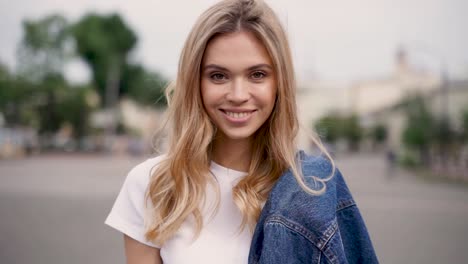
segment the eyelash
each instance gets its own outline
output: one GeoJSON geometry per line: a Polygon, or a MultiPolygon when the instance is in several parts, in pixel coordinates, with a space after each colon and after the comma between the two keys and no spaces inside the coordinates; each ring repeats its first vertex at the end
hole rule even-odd
{"type": "Polygon", "coordinates": [[[221,81],[225,79],[226,77],[226,75],[222,73],[216,72],[210,74],[210,78],[215,81],[221,81]],[[216,78],[216,76],[220,77],[221,75],[222,79],[216,78]]]}
{"type": "MultiPolygon", "coordinates": [[[[209,75],[210,79],[211,79],[214,81],[222,81],[227,78],[225,74],[218,72],[214,72],[209,75]],[[217,78],[220,77],[222,78],[217,78]]],[[[268,74],[262,71],[255,71],[251,73],[250,76],[253,80],[260,80],[266,77],[267,75],[268,74]],[[258,74],[262,74],[260,75],[262,76],[256,77],[253,76],[258,74]]]]}
{"type": "Polygon", "coordinates": [[[265,78],[267,75],[265,72],[261,71],[256,71],[252,73],[251,76],[253,79],[257,80],[265,78]],[[253,76],[257,74],[261,74],[261,77],[255,77],[253,76]]]}

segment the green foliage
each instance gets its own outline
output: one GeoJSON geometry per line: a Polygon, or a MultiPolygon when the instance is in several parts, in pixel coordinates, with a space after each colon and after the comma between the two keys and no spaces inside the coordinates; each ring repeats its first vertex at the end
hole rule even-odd
{"type": "Polygon", "coordinates": [[[406,151],[401,154],[401,155],[398,162],[404,167],[409,168],[413,168],[417,167],[421,165],[421,161],[419,157],[418,158],[418,154],[412,151],[406,151]]]}
{"type": "Polygon", "coordinates": [[[14,80],[14,76],[12,76],[9,70],[5,65],[1,64],[0,65],[0,111],[4,112],[8,106],[7,106],[11,101],[15,101],[16,97],[20,97],[14,92],[18,91],[10,88],[13,86],[14,80]]]}
{"type": "Polygon", "coordinates": [[[121,95],[126,95],[129,97],[142,104],[157,107],[166,106],[167,103],[164,94],[164,89],[168,83],[159,73],[149,72],[143,68],[143,66],[135,64],[130,64],[125,67],[122,77],[121,86],[122,88],[121,95]]]}
{"type": "Polygon", "coordinates": [[[120,96],[127,96],[140,103],[160,107],[166,104],[163,92],[167,82],[162,76],[155,72],[149,71],[139,64],[130,64],[128,60],[129,54],[137,42],[137,36],[124,22],[119,15],[115,14],[105,16],[94,14],[88,14],[71,26],[62,15],[51,15],[35,20],[24,20],[23,25],[23,36],[18,49],[18,73],[13,73],[5,66],[0,63],[0,111],[5,120],[6,126],[27,126],[36,128],[41,135],[53,135],[65,124],[72,124],[75,139],[81,138],[90,132],[89,123],[89,117],[93,107],[89,105],[89,95],[95,88],[102,100],[111,102],[109,106],[113,105],[120,96]],[[93,75],[94,85],[88,85],[81,87],[73,87],[63,78],[63,69],[69,58],[75,55],[80,56],[89,66],[93,75]]]}
{"type": "Polygon", "coordinates": [[[415,97],[406,104],[406,114],[407,118],[406,127],[404,128],[402,138],[403,142],[407,147],[419,149],[428,147],[430,143],[433,136],[433,119],[432,115],[427,108],[425,103],[422,97],[415,97]]]}
{"type": "Polygon", "coordinates": [[[321,118],[316,122],[314,126],[319,135],[324,138],[325,141],[331,143],[335,143],[342,135],[342,119],[339,115],[335,114],[330,114],[321,118]]]}
{"type": "Polygon", "coordinates": [[[61,75],[49,75],[39,87],[41,91],[37,93],[38,99],[35,106],[39,125],[38,130],[40,134],[51,134],[55,133],[66,123],[72,125],[73,129],[73,136],[78,139],[86,135],[89,131],[89,118],[92,108],[87,104],[86,99],[87,94],[91,92],[91,88],[87,87],[73,87],[67,84],[61,75]]]}
{"type": "Polygon", "coordinates": [[[416,95],[408,99],[405,105],[406,117],[406,126],[402,132],[402,140],[404,145],[409,149],[418,151],[421,164],[428,165],[430,164],[429,148],[434,139],[434,119],[431,112],[428,109],[423,97],[416,95]]]}
{"type": "Polygon", "coordinates": [[[73,127],[73,135],[77,140],[87,135],[90,130],[89,123],[89,119],[91,112],[91,108],[86,101],[86,97],[91,91],[91,87],[70,87],[59,103],[58,108],[61,114],[62,119],[66,122],[70,123],[73,127]]]}
{"type": "Polygon", "coordinates": [[[133,31],[126,25],[119,15],[115,14],[104,16],[93,14],[88,14],[73,26],[73,34],[76,41],[77,53],[87,62],[91,69],[93,74],[93,79],[97,87],[99,95],[104,98],[107,105],[112,105],[112,101],[109,97],[109,89],[116,89],[115,93],[119,95],[119,87],[111,87],[115,85],[119,85],[123,69],[127,63],[127,55],[133,49],[137,42],[137,37],[133,31]]]}
{"type": "Polygon", "coordinates": [[[356,150],[363,136],[363,129],[359,123],[359,119],[356,115],[346,116],[342,116],[335,114],[330,114],[325,116],[318,120],[314,126],[316,130],[327,142],[331,143],[335,143],[337,140],[342,139],[346,140],[350,144],[351,149],[356,150]]]}
{"type": "Polygon", "coordinates": [[[434,139],[433,138],[434,143],[436,143],[440,146],[447,146],[452,143],[453,143],[456,138],[457,137],[456,132],[452,126],[450,119],[446,118],[442,118],[438,119],[434,119],[434,126],[433,124],[434,129],[433,133],[434,139]]]}
{"type": "Polygon", "coordinates": [[[29,80],[39,82],[49,74],[58,74],[62,73],[64,64],[66,60],[71,54],[71,41],[68,23],[64,17],[60,15],[50,15],[38,20],[27,20],[23,22],[23,37],[17,52],[18,57],[19,71],[20,75],[29,80]]]}
{"type": "Polygon", "coordinates": [[[359,144],[363,136],[363,129],[359,123],[358,117],[355,115],[351,115],[343,120],[343,137],[347,140],[350,145],[351,149],[356,150],[359,146],[359,144]]]}
{"type": "Polygon", "coordinates": [[[51,134],[57,132],[65,122],[71,123],[80,136],[85,131],[83,122],[87,122],[88,107],[83,104],[82,89],[72,89],[63,77],[63,69],[68,57],[72,55],[73,40],[67,20],[62,15],[50,15],[41,19],[35,20],[27,20],[23,22],[24,35],[18,50],[19,76],[14,76],[3,69],[0,74],[6,77],[1,77],[0,108],[5,117],[8,126],[22,125],[31,126],[37,128],[40,134],[51,134]]]}
{"type": "Polygon", "coordinates": [[[63,68],[67,58],[72,54],[71,47],[72,41],[69,32],[69,26],[67,21],[62,15],[50,15],[41,19],[35,20],[27,20],[23,22],[23,37],[18,50],[19,77],[11,77],[9,82],[4,85],[1,103],[8,125],[26,125],[36,127],[40,134],[52,133],[58,130],[64,121],[63,113],[58,108],[60,101],[66,92],[68,85],[63,77],[63,68]]]}
{"type": "Polygon", "coordinates": [[[63,98],[67,94],[68,90],[67,84],[62,75],[52,74],[46,76],[44,80],[37,88],[41,90],[37,93],[38,98],[37,103],[37,109],[39,121],[39,134],[47,134],[56,132],[61,126],[64,121],[63,114],[59,107],[61,102],[63,98]]]}
{"type": "Polygon", "coordinates": [[[22,125],[26,126],[34,124],[33,120],[34,112],[30,102],[34,97],[35,86],[29,82],[10,73],[10,72],[6,66],[0,64],[0,113],[1,111],[7,125],[14,126],[22,125]]]}
{"type": "Polygon", "coordinates": [[[5,66],[0,66],[0,111],[4,115],[7,126],[27,126],[37,128],[40,134],[49,134],[57,132],[66,121],[73,126],[75,135],[78,138],[84,135],[88,130],[88,120],[91,109],[86,103],[85,97],[88,92],[90,92],[90,88],[74,87],[69,86],[61,74],[49,74],[44,77],[42,81],[33,83],[12,75],[8,71],[5,66]]]}
{"type": "Polygon", "coordinates": [[[382,124],[378,124],[374,126],[371,131],[371,136],[374,142],[379,144],[384,143],[387,139],[388,135],[388,131],[386,126],[382,124]]]}
{"type": "Polygon", "coordinates": [[[461,116],[461,132],[460,134],[463,141],[467,142],[468,140],[468,109],[466,109],[462,111],[461,116]]]}

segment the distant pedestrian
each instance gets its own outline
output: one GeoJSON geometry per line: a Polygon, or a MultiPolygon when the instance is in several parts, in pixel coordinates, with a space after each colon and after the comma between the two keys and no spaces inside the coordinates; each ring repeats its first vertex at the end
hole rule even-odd
{"type": "Polygon", "coordinates": [[[298,129],[293,62],[286,35],[276,15],[262,0],[228,0],[217,3],[200,16],[191,31],[182,50],[177,77],[168,92],[170,131],[169,147],[166,154],[150,159],[135,167],[128,175],[106,223],[124,233],[125,251],[128,263],[221,263],[225,264],[254,263],[378,263],[364,222],[340,172],[336,169],[331,157],[318,140],[314,139],[315,145],[322,150],[323,156],[310,156],[298,150],[295,144],[298,129]]]}
{"type": "Polygon", "coordinates": [[[395,153],[390,147],[386,152],[386,158],[387,168],[386,175],[388,179],[393,179],[391,178],[395,177],[395,172],[397,165],[397,158],[395,153]]]}

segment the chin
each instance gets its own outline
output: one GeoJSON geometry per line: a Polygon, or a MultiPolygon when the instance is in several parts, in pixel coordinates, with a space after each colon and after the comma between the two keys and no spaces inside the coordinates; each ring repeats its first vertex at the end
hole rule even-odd
{"type": "Polygon", "coordinates": [[[224,136],[226,139],[235,140],[244,140],[252,138],[254,133],[249,131],[240,131],[237,133],[229,132],[227,133],[223,131],[224,136]]]}
{"type": "Polygon", "coordinates": [[[249,139],[251,138],[253,134],[227,134],[226,137],[227,139],[234,140],[244,140],[249,139]]]}

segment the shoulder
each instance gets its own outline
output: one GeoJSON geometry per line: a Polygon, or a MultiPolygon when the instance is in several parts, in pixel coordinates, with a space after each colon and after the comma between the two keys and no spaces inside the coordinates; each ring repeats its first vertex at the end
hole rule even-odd
{"type": "MultiPolygon", "coordinates": [[[[338,169],[333,162],[326,157],[322,155],[308,155],[303,151],[299,151],[297,155],[298,160],[298,164],[300,167],[304,181],[308,187],[314,190],[318,190],[322,188],[324,183],[327,188],[335,184],[336,176],[340,173],[338,169]]],[[[275,187],[276,188],[286,188],[292,191],[298,191],[302,189],[298,183],[291,170],[289,169],[282,174],[275,187]]]]}
{"type": "MultiPolygon", "coordinates": [[[[302,165],[301,166],[306,184],[311,188],[320,188],[325,185],[326,190],[324,195],[329,201],[331,197],[336,198],[333,205],[336,205],[336,210],[340,210],[344,206],[354,203],[351,193],[341,172],[334,162],[323,156],[314,156],[303,154],[301,161],[302,165]],[[319,181],[323,179],[323,182],[319,181]]],[[[296,181],[296,188],[298,186],[296,181]]]]}
{"type": "Polygon", "coordinates": [[[145,191],[147,187],[152,175],[157,167],[166,157],[166,155],[160,155],[155,157],[150,158],[138,164],[132,168],[129,172],[127,176],[124,184],[128,186],[136,191],[145,191]]]}
{"type": "Polygon", "coordinates": [[[123,185],[105,222],[108,225],[144,244],[154,247],[158,247],[158,246],[146,240],[145,236],[146,230],[144,225],[150,211],[147,210],[145,196],[150,180],[155,168],[165,159],[164,155],[153,158],[150,158],[132,168],[128,174],[123,185]]]}
{"type": "Polygon", "coordinates": [[[335,216],[337,211],[344,207],[354,205],[354,201],[351,194],[339,169],[327,158],[323,156],[306,155],[302,150],[299,154],[299,158],[304,181],[307,186],[314,190],[319,190],[324,187],[325,191],[321,194],[314,195],[306,192],[299,184],[296,178],[290,170],[287,170],[280,178],[270,193],[269,202],[268,206],[272,214],[277,214],[302,222],[304,221],[325,222],[332,220],[335,216]]]}

